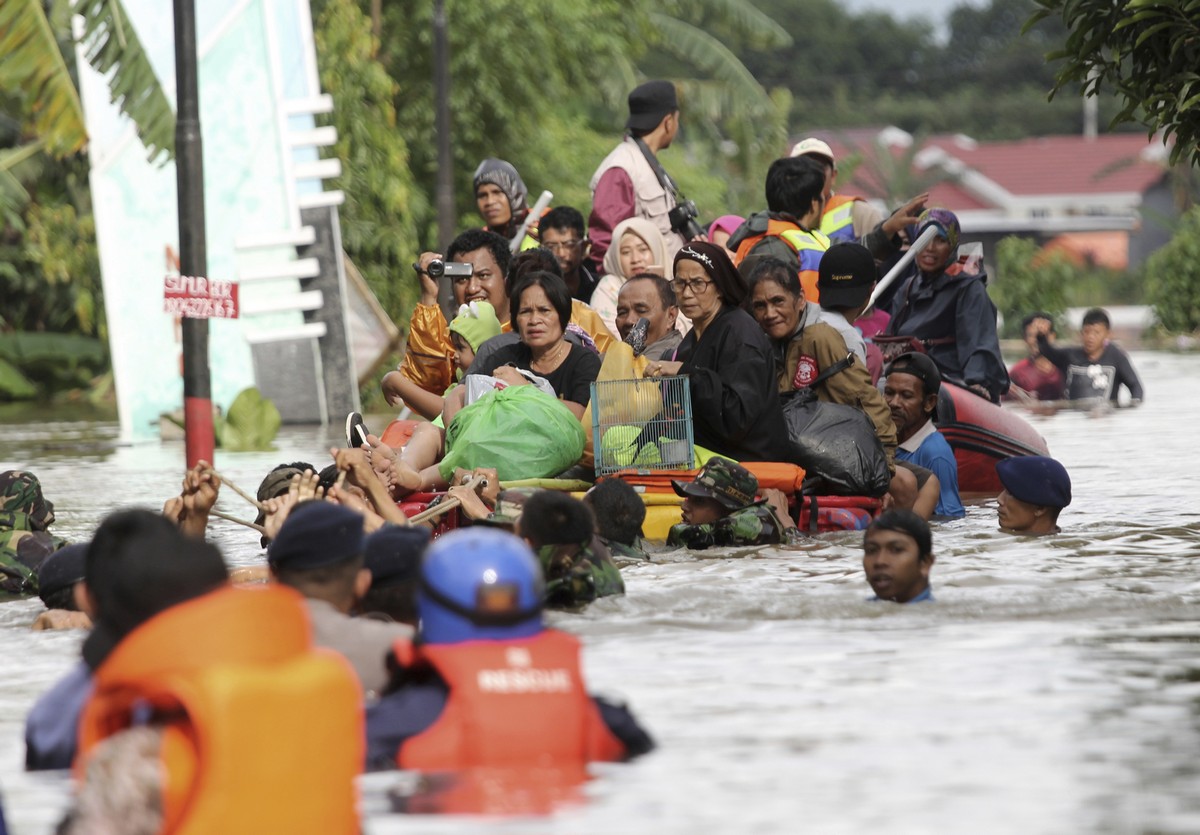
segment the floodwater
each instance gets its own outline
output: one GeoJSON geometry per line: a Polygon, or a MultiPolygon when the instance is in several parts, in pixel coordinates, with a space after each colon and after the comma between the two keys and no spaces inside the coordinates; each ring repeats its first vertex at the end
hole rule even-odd
{"type": "MultiPolygon", "coordinates": [[[[628,595],[554,621],[585,640],[587,674],[593,690],[626,699],[661,746],[639,762],[597,767],[584,803],[543,819],[404,818],[388,814],[387,790],[404,783],[403,774],[374,775],[363,780],[368,833],[430,832],[641,833],[751,832],[1200,833],[1200,496],[1193,417],[1200,409],[1200,394],[1189,385],[1200,375],[1200,356],[1134,353],[1149,399],[1141,409],[1029,417],[1074,478],[1074,503],[1062,514],[1063,535],[1045,539],[1016,538],[996,531],[994,500],[971,506],[966,519],[935,527],[935,605],[867,604],[857,535],[826,535],[800,548],[663,554],[652,564],[625,569],[628,595]]],[[[0,426],[0,470],[20,466],[35,470],[60,511],[57,532],[81,538],[114,506],[157,505],[178,488],[183,456],[181,444],[116,449],[113,424],[40,422],[0,426]]],[[[79,633],[32,633],[27,628],[41,604],[26,601],[0,605],[0,786],[11,828],[18,833],[48,833],[65,801],[63,777],[23,774],[22,722],[28,707],[77,657],[79,633]]],[[[220,455],[217,469],[251,489],[272,463],[298,459],[322,462],[323,438],[314,430],[289,430],[274,454],[220,455]]],[[[253,533],[219,521],[213,535],[234,565],[259,560],[253,533]]],[[[250,518],[249,508],[232,494],[222,496],[221,508],[250,518]]]]}

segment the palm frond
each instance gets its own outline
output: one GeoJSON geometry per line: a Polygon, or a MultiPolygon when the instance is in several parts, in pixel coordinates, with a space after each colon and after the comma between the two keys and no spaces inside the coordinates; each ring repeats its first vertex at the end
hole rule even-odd
{"type": "Polygon", "coordinates": [[[33,130],[45,139],[48,149],[57,156],[78,152],[86,144],[87,136],[80,99],[40,0],[4,0],[0,7],[0,88],[24,91],[30,104],[33,130]]]}
{"type": "Polygon", "coordinates": [[[728,85],[730,95],[728,101],[746,107],[767,110],[771,109],[771,99],[753,75],[725,45],[704,31],[680,19],[656,12],[650,16],[661,37],[661,47],[681,60],[695,67],[710,78],[728,85]]]}
{"type": "Polygon", "coordinates": [[[95,70],[107,78],[113,101],[137,127],[138,134],[152,161],[164,161],[174,156],[175,115],[134,28],[130,23],[120,0],[79,0],[74,10],[85,19],[81,40],[88,61],[95,70]]]}
{"type": "Polygon", "coordinates": [[[675,17],[685,17],[691,20],[707,20],[718,21],[729,28],[733,34],[745,39],[749,45],[760,48],[783,48],[791,45],[794,39],[778,22],[758,9],[747,0],[670,0],[660,6],[675,17]]]}

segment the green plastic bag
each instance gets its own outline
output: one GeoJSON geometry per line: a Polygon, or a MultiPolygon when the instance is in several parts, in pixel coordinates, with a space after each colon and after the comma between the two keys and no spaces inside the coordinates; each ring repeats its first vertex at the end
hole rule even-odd
{"type": "Polygon", "coordinates": [[[457,413],[446,431],[446,454],[439,466],[442,477],[448,481],[456,468],[490,467],[497,469],[500,481],[553,477],[576,464],[582,455],[586,439],[582,425],[566,406],[530,385],[508,387],[487,395],[457,413]]]}

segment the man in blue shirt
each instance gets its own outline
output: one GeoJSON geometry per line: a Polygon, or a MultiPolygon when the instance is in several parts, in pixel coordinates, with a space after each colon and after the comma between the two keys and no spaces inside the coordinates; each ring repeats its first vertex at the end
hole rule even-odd
{"type": "Polygon", "coordinates": [[[872,522],[865,532],[863,564],[865,574],[876,596],[870,600],[903,603],[933,601],[929,577],[935,558],[932,552],[932,539],[929,525],[917,514],[908,510],[888,510],[872,522]]]}
{"type": "Polygon", "coordinates": [[[933,471],[940,483],[940,495],[933,516],[944,518],[962,518],[966,513],[959,496],[956,459],[948,443],[933,423],[941,382],[941,375],[935,363],[924,353],[910,352],[898,356],[886,370],[884,396],[896,426],[898,441],[896,456],[899,461],[906,461],[933,471]]]}

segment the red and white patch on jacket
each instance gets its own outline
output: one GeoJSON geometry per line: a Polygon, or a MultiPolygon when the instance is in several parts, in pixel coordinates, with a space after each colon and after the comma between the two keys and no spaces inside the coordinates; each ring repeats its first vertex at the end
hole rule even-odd
{"type": "Polygon", "coordinates": [[[810,386],[819,374],[819,369],[816,361],[814,357],[806,355],[800,355],[796,372],[793,381],[793,386],[798,389],[810,386]]]}

